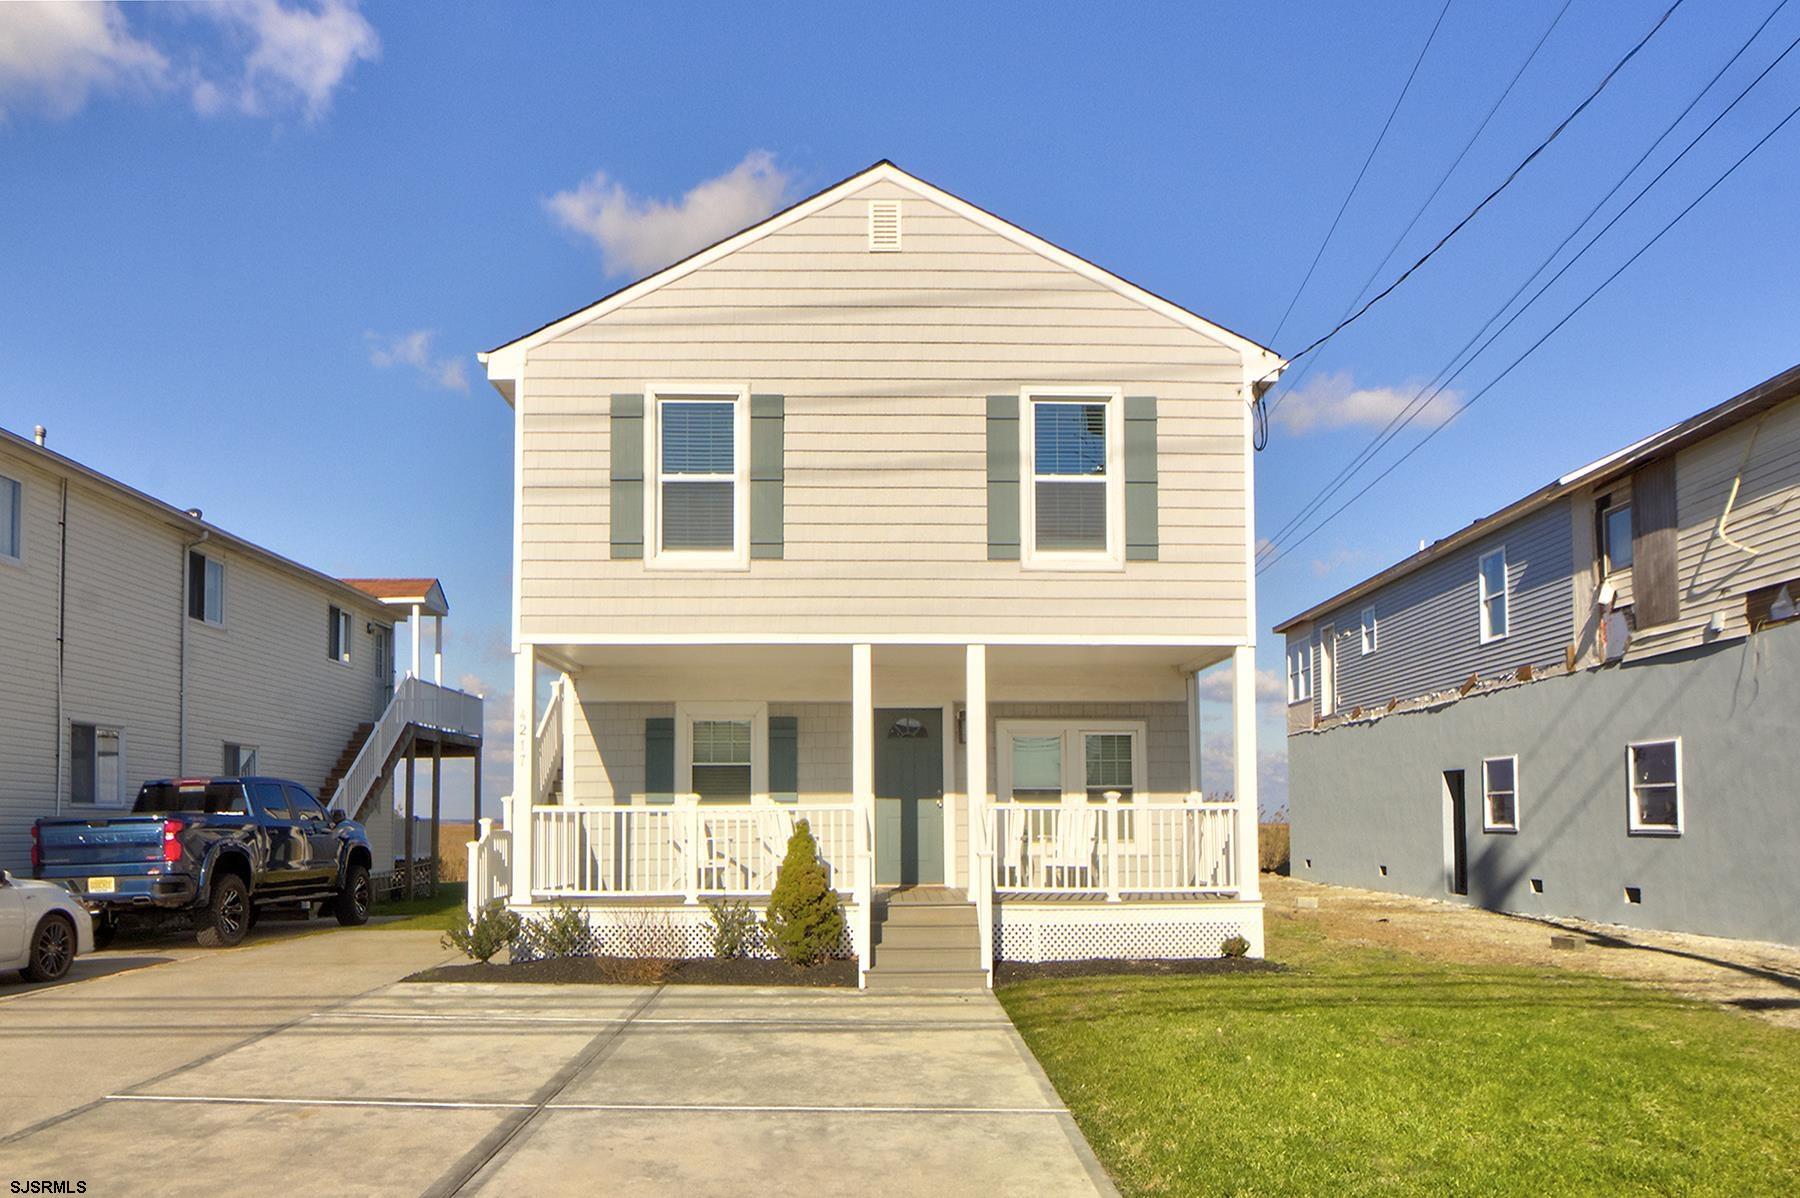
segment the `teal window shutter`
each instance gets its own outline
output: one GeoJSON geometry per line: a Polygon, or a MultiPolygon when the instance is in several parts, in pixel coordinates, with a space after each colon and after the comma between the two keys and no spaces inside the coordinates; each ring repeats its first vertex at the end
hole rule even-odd
{"type": "Polygon", "coordinates": [[[1017,561],[1020,557],[1020,510],[1019,397],[1015,395],[994,395],[987,398],[987,475],[988,559],[1017,561]]]}
{"type": "Polygon", "coordinates": [[[771,716],[768,721],[769,750],[768,759],[768,781],[770,796],[774,801],[798,801],[798,765],[797,718],[792,716],[771,716]]]}
{"type": "Polygon", "coordinates": [[[1154,396],[1127,396],[1124,400],[1124,444],[1126,560],[1157,560],[1159,554],[1157,442],[1157,402],[1154,396]]]}
{"type": "Polygon", "coordinates": [[[751,395],[750,478],[750,556],[754,559],[780,559],[784,557],[784,397],[780,395],[751,395]]]}
{"type": "Polygon", "coordinates": [[[669,803],[673,801],[675,785],[675,738],[674,719],[670,717],[656,717],[645,720],[645,799],[652,803],[669,803]]]}
{"type": "Polygon", "coordinates": [[[640,393],[612,394],[610,410],[610,552],[613,559],[640,559],[644,557],[643,513],[644,509],[644,395],[640,393]]]}

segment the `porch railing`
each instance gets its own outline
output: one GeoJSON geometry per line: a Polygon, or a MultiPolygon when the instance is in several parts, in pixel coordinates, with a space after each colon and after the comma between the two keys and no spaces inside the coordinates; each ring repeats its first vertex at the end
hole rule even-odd
{"type": "Polygon", "coordinates": [[[771,892],[796,821],[807,819],[834,888],[846,895],[856,896],[859,862],[868,860],[857,809],[849,805],[809,806],[688,805],[668,807],[539,807],[531,813],[533,896],[591,898],[611,896],[681,897],[692,903],[704,896],[761,896],[771,892]]]}
{"type": "Polygon", "coordinates": [[[476,839],[467,844],[468,860],[467,907],[472,918],[490,904],[510,898],[512,875],[512,834],[508,829],[495,827],[492,820],[484,818],[478,821],[476,839]]]}
{"type": "Polygon", "coordinates": [[[1004,803],[990,807],[993,881],[997,892],[1075,894],[1118,900],[1127,895],[1236,895],[1235,850],[1238,812],[1234,806],[1196,803],[1165,805],[1109,800],[1050,804],[1004,803]]]}

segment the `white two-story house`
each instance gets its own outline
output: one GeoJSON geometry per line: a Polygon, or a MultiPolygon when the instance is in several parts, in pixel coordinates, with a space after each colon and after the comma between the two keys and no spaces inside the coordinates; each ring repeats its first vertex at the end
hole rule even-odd
{"type": "Polygon", "coordinates": [[[1256,844],[1250,394],[1283,364],[1272,352],[883,162],[676,264],[480,356],[515,417],[516,788],[491,855],[511,862],[494,886],[524,911],[558,899],[590,905],[600,951],[707,955],[707,898],[767,896],[794,821],[808,819],[846,906],[847,944],[872,982],[982,985],[1000,959],[1214,956],[1237,934],[1262,951],[1256,844]],[[1235,776],[1201,779],[1196,672],[1234,662],[1235,776]],[[941,937],[894,935],[900,910],[937,906],[941,937]],[[537,698],[540,667],[555,674],[547,708],[537,698]]]}

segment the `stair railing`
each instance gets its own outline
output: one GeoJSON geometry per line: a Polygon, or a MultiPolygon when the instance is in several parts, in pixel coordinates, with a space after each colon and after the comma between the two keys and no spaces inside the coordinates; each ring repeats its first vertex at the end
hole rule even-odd
{"type": "Polygon", "coordinates": [[[386,764],[409,726],[477,737],[481,735],[482,705],[481,697],[409,676],[402,680],[388,705],[328,800],[328,806],[353,817],[359,816],[373,790],[381,780],[386,764]]]}
{"type": "Polygon", "coordinates": [[[535,734],[537,746],[534,801],[539,804],[553,803],[552,784],[561,768],[564,753],[563,726],[564,686],[560,683],[553,687],[535,734]]]}

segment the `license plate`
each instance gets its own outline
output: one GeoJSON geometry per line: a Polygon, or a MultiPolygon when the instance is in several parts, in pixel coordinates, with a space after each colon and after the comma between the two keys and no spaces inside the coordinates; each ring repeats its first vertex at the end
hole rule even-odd
{"type": "Polygon", "coordinates": [[[116,892],[116,879],[111,876],[95,876],[87,879],[86,889],[89,894],[108,894],[116,892]]]}

